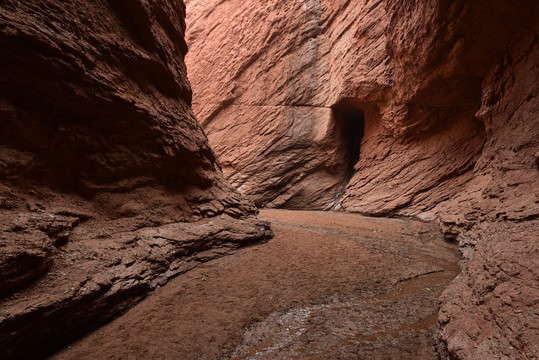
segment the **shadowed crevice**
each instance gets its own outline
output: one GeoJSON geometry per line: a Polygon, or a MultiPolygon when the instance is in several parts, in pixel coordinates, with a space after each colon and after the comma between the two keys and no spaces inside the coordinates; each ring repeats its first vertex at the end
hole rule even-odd
{"type": "Polygon", "coordinates": [[[361,148],[361,144],[364,135],[365,121],[365,115],[363,110],[358,106],[349,102],[341,101],[332,107],[333,113],[333,118],[335,122],[335,139],[338,150],[342,157],[343,172],[341,185],[337,191],[333,204],[338,204],[339,200],[345,192],[346,187],[356,172],[355,167],[360,158],[361,148]]]}

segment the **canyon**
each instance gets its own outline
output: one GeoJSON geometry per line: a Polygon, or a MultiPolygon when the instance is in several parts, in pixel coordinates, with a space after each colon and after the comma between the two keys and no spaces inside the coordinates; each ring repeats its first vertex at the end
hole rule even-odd
{"type": "MultiPolygon", "coordinates": [[[[387,333],[399,328],[399,319],[387,320],[384,308],[410,321],[401,331],[420,343],[424,358],[459,359],[536,359],[539,355],[539,110],[539,5],[536,1],[362,0],[246,1],[230,0],[76,0],[4,0],[0,6],[0,356],[4,359],[43,358],[111,320],[116,320],[56,357],[93,358],[108,356],[130,357],[125,351],[140,342],[139,359],[153,348],[144,339],[156,342],[162,357],[249,358],[274,338],[281,339],[264,350],[287,344],[288,353],[263,352],[269,359],[299,356],[296,347],[322,340],[314,337],[283,338],[275,323],[304,327],[306,311],[316,324],[330,317],[336,332],[353,343],[344,358],[362,356],[398,358],[398,353],[370,353],[367,345],[351,341],[339,312],[345,309],[352,318],[388,324],[387,333]],[[218,303],[226,283],[243,297],[250,310],[226,309],[235,317],[224,334],[212,335],[228,318],[213,312],[206,327],[197,328],[195,315],[218,303]],[[158,329],[167,324],[168,314],[157,303],[178,317],[169,323],[169,332],[200,331],[198,341],[207,341],[209,352],[197,353],[189,338],[155,339],[134,325],[158,329]],[[410,279],[447,271],[432,293],[423,291],[428,285],[410,279]],[[445,262],[457,262],[443,239],[456,244],[461,258],[461,273],[445,262]],[[310,256],[317,267],[305,260],[288,275],[300,278],[287,280],[287,261],[310,256]],[[206,270],[217,282],[190,288],[189,282],[203,277],[206,270]],[[391,298],[394,290],[411,282],[416,286],[405,297],[391,298]],[[424,312],[402,310],[412,303],[424,304],[424,312]],[[302,239],[306,253],[297,252],[294,234],[302,239]],[[424,332],[406,326],[426,320],[424,332]],[[283,280],[271,288],[264,275],[283,280]],[[314,244],[306,233],[324,234],[314,244]],[[263,303],[269,293],[276,297],[275,304],[263,303]],[[257,208],[277,208],[297,211],[264,210],[261,217],[257,208]],[[121,333],[117,343],[102,340],[121,333]],[[231,264],[242,259],[248,262],[236,269],[231,264]],[[140,337],[130,341],[128,326],[140,337]],[[354,266],[331,267],[345,260],[354,266]],[[103,352],[89,351],[98,342],[103,352]],[[191,328],[180,330],[184,318],[191,328]],[[289,292],[275,291],[285,284],[289,292]],[[172,344],[186,340],[184,348],[172,344]],[[306,214],[297,210],[325,211],[306,214]]],[[[381,349],[395,344],[383,336],[369,340],[381,349]]],[[[414,352],[405,336],[396,348],[414,352]]],[[[369,327],[355,330],[377,333],[369,327]]]]}
{"type": "Polygon", "coordinates": [[[464,270],[442,295],[437,337],[440,357],[453,359],[530,358],[538,357],[539,319],[537,312],[539,255],[539,94],[538,2],[532,1],[448,1],[444,0],[382,1],[325,1],[321,0],[249,2],[188,0],[187,64],[194,95],[193,108],[231,184],[261,208],[339,210],[373,216],[413,217],[438,223],[447,239],[457,242],[464,261],[464,270]]]}
{"type": "Polygon", "coordinates": [[[184,39],[185,7],[178,1],[14,1],[2,1],[0,8],[0,95],[0,290],[0,354],[2,359],[42,357],[92,328],[113,318],[172,277],[193,268],[198,263],[235,251],[239,247],[271,238],[269,223],[257,217],[257,209],[227,184],[204,134],[190,108],[191,92],[183,59],[187,49],[184,39]]]}

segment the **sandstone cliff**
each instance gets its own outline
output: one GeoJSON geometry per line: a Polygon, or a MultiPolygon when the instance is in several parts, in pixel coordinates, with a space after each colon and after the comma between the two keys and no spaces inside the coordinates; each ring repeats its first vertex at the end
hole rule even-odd
{"type": "Polygon", "coordinates": [[[260,206],[313,209],[341,209],[375,216],[398,215],[438,221],[447,237],[456,240],[467,263],[465,269],[445,293],[439,319],[438,347],[443,358],[532,358],[537,352],[539,318],[536,313],[539,221],[539,113],[538,88],[539,78],[538,3],[534,1],[449,1],[445,0],[381,1],[328,1],[322,0],[253,2],[188,0],[187,5],[189,54],[186,60],[194,90],[193,107],[232,184],[260,206]]]}
{"type": "Polygon", "coordinates": [[[184,40],[185,8],[183,2],[170,0],[28,1],[6,0],[0,6],[0,355],[2,359],[44,356],[48,350],[69,340],[91,327],[114,316],[171,277],[192,268],[196,263],[230,252],[239,246],[267,239],[271,234],[268,223],[256,217],[256,208],[228,186],[206,138],[191,110],[191,92],[183,59],[188,49],[184,40]]]}

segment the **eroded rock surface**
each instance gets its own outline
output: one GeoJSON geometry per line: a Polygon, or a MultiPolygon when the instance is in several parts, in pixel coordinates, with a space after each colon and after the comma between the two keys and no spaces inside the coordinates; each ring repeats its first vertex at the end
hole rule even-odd
{"type": "Polygon", "coordinates": [[[89,328],[116,315],[171,277],[194,267],[197,263],[232,251],[242,245],[265,240],[271,235],[268,223],[256,217],[257,209],[228,186],[205,136],[190,108],[191,92],[183,59],[187,49],[184,39],[185,5],[180,1],[40,1],[7,1],[0,5],[0,257],[0,355],[1,359],[43,357],[51,348],[65,343],[89,328]]]}
{"type": "Polygon", "coordinates": [[[188,1],[188,40],[191,52],[187,59],[195,94],[193,107],[208,135],[210,142],[220,159],[225,174],[234,185],[260,205],[273,207],[330,209],[336,205],[344,189],[350,159],[349,148],[354,145],[349,128],[365,118],[365,138],[369,136],[377,115],[376,103],[383,99],[389,89],[388,58],[384,50],[385,42],[384,30],[387,22],[383,3],[312,1],[279,1],[242,3],[238,1],[219,2],[188,1]],[[357,88],[363,89],[362,98],[371,105],[360,107],[355,103],[357,88]],[[357,72],[366,74],[358,80],[357,72]],[[334,121],[333,113],[342,119],[334,121]],[[212,44],[219,44],[219,52],[212,44]]]}
{"type": "Polygon", "coordinates": [[[232,184],[259,205],[269,207],[324,209],[338,208],[375,216],[402,215],[438,221],[447,237],[457,241],[467,265],[463,273],[451,285],[444,296],[439,322],[439,351],[443,358],[478,359],[497,357],[530,359],[537,355],[539,316],[535,310],[538,289],[539,175],[537,164],[539,144],[539,76],[538,3],[534,1],[449,1],[445,0],[383,1],[328,1],[324,0],[252,2],[188,0],[188,42],[191,49],[187,62],[195,96],[193,107],[232,184]]]}

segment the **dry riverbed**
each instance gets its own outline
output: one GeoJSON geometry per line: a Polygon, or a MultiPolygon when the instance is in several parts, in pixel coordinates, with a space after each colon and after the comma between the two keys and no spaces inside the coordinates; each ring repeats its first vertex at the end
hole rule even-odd
{"type": "Polygon", "coordinates": [[[261,215],[271,221],[275,236],[269,243],[240,250],[234,254],[201,265],[191,271],[172,280],[122,316],[57,354],[51,359],[346,359],[436,359],[432,336],[437,317],[438,299],[442,291],[458,273],[458,254],[454,246],[445,242],[436,225],[411,220],[370,218],[353,214],[275,210],[263,210],[261,215]]]}

